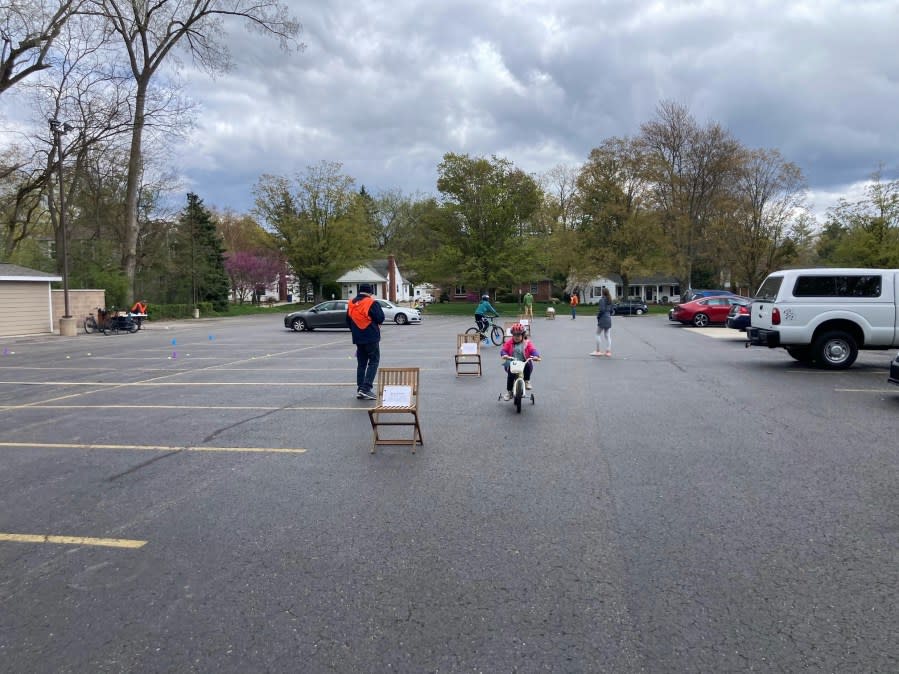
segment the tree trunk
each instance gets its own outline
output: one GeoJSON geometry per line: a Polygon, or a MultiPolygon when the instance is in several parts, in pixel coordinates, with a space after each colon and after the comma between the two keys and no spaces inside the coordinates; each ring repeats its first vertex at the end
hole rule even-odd
{"type": "Polygon", "coordinates": [[[134,301],[134,286],[137,260],[136,251],[139,232],[138,211],[138,201],[142,170],[142,134],[144,126],[146,98],[148,82],[139,81],[136,94],[134,119],[132,133],[127,176],[125,214],[126,219],[123,249],[122,269],[128,281],[126,291],[126,303],[129,307],[134,301]]]}

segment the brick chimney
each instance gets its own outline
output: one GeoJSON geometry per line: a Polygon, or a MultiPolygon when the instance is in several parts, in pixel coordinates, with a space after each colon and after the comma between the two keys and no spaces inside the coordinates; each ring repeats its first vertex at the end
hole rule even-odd
{"type": "Polygon", "coordinates": [[[392,255],[388,255],[388,295],[387,299],[392,302],[396,303],[396,268],[395,257],[392,255]]]}

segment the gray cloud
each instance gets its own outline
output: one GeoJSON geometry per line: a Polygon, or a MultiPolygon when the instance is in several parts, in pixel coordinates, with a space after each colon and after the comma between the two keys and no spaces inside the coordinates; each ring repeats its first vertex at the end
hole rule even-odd
{"type": "Polygon", "coordinates": [[[718,121],[748,147],[777,148],[804,170],[813,191],[825,199],[848,192],[882,163],[895,178],[899,148],[899,64],[892,42],[899,29],[899,12],[893,0],[877,2],[651,2],[505,1],[491,2],[333,1],[326,3],[296,0],[290,4],[304,27],[305,52],[285,56],[271,42],[245,30],[230,33],[235,70],[215,80],[196,72],[185,73],[190,93],[204,108],[199,127],[178,160],[187,179],[208,204],[246,210],[252,205],[251,187],[262,173],[291,174],[323,159],[343,162],[346,171],[371,190],[435,191],[436,166],[446,151],[505,156],[527,171],[542,172],[559,163],[577,164],[607,136],[635,135],[664,99],[685,104],[700,122],[718,121]]]}

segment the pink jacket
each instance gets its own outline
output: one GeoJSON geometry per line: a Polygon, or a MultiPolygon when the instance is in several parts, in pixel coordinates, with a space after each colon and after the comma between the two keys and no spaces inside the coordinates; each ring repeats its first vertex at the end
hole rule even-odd
{"type": "MultiPolygon", "coordinates": [[[[524,350],[525,358],[536,357],[540,357],[539,353],[530,340],[525,340],[525,346],[524,350]]],[[[514,338],[509,338],[503,345],[501,348],[501,354],[509,356],[513,356],[513,350],[514,338]]]]}

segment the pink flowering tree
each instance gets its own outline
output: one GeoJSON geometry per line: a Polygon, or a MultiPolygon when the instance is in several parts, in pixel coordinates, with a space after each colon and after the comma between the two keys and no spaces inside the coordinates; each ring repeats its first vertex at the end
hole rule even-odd
{"type": "Polygon", "coordinates": [[[228,254],[225,260],[225,270],[229,277],[234,299],[242,304],[246,301],[252,299],[255,289],[259,287],[266,287],[275,282],[284,271],[285,267],[283,260],[275,253],[264,251],[236,251],[228,254]]]}

